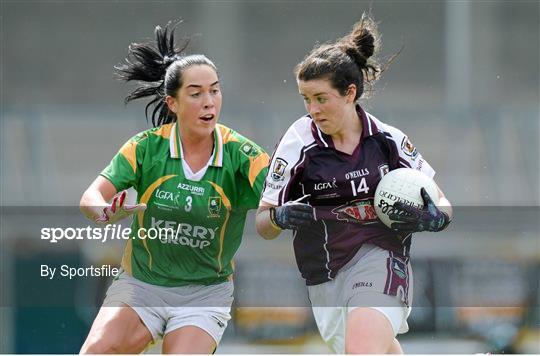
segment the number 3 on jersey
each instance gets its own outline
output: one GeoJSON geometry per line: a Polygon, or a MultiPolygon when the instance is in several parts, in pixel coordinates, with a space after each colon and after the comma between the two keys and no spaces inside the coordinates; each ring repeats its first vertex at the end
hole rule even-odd
{"type": "Polygon", "coordinates": [[[185,211],[188,212],[190,212],[192,208],[192,196],[187,196],[186,199],[185,211]]]}
{"type": "Polygon", "coordinates": [[[367,186],[366,177],[362,178],[358,186],[355,186],[355,181],[353,180],[350,181],[353,195],[355,197],[359,194],[361,193],[368,194],[369,190],[369,187],[367,186]]]}

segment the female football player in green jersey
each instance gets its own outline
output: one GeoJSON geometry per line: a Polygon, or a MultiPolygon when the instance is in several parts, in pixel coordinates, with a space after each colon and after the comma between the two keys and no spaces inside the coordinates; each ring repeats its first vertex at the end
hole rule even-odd
{"type": "Polygon", "coordinates": [[[240,244],[247,211],[257,207],[266,174],[269,157],[259,146],[231,129],[217,123],[220,113],[222,97],[216,66],[205,55],[182,55],[186,47],[175,48],[173,27],[156,28],[156,44],[131,44],[125,64],[116,68],[122,80],[139,82],[139,86],[126,98],[126,102],[150,96],[151,100],[146,109],[153,109],[151,117],[154,128],[140,133],[129,140],[85,192],[80,201],[81,210],[89,219],[101,224],[110,224],[132,215],[131,237],[127,242],[122,260],[122,272],[109,288],[104,301],[80,353],[140,353],[152,341],[163,337],[163,353],[211,353],[216,349],[229,319],[233,292],[231,261],[240,244]],[[138,194],[136,205],[127,205],[125,189],[134,187],[138,194]]]}

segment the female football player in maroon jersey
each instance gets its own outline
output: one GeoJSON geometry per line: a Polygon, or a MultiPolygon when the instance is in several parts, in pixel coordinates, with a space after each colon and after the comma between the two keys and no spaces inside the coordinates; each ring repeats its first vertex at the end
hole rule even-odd
{"type": "Polygon", "coordinates": [[[299,91],[303,98],[308,114],[295,121],[283,136],[274,152],[256,220],[258,233],[268,240],[277,237],[283,229],[293,230],[295,254],[299,269],[306,282],[316,322],[322,337],[335,353],[403,353],[395,335],[408,331],[407,318],[410,311],[412,291],[412,272],[409,259],[411,233],[419,231],[440,231],[448,225],[452,217],[451,205],[439,189],[439,207],[422,188],[421,193],[425,203],[423,210],[401,205],[395,208],[407,212],[390,216],[395,222],[390,229],[378,220],[373,207],[375,189],[383,175],[391,170],[403,167],[418,169],[433,178],[435,172],[402,131],[380,121],[366,111],[356,102],[380,76],[381,68],[373,56],[381,45],[375,22],[364,14],[351,33],[335,42],[316,47],[295,69],[299,91]]]}

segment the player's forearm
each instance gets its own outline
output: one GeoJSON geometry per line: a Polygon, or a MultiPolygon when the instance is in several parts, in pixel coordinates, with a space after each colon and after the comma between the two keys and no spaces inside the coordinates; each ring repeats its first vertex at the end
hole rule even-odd
{"type": "Polygon", "coordinates": [[[94,221],[103,214],[103,209],[110,204],[108,202],[117,192],[116,187],[106,178],[102,176],[98,176],[90,185],[84,193],[80,201],[80,210],[90,220],[94,221]]]}
{"type": "Polygon", "coordinates": [[[102,212],[104,207],[108,205],[100,191],[91,187],[86,190],[81,198],[79,207],[81,212],[90,220],[94,221],[100,216],[102,212]]]}
{"type": "Polygon", "coordinates": [[[282,230],[274,226],[271,221],[269,207],[261,206],[258,210],[256,216],[256,228],[259,235],[268,240],[276,238],[280,234],[282,230]]]}

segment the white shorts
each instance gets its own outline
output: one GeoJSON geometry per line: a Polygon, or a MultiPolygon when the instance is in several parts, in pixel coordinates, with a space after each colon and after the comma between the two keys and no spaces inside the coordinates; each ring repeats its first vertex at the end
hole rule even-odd
{"type": "Polygon", "coordinates": [[[408,332],[407,319],[409,315],[412,296],[412,271],[409,261],[396,256],[392,253],[370,244],[362,246],[350,262],[341,269],[333,280],[317,285],[307,287],[315,319],[321,336],[333,352],[340,354],[345,353],[345,332],[348,313],[358,307],[368,307],[380,311],[391,323],[395,335],[408,332]]]}
{"type": "Polygon", "coordinates": [[[154,341],[172,331],[185,326],[196,326],[207,332],[215,341],[218,346],[228,322],[231,318],[230,313],[233,297],[234,286],[232,280],[220,284],[207,286],[201,285],[192,285],[177,287],[166,287],[149,284],[132,277],[123,272],[110,286],[103,303],[103,307],[117,307],[124,303],[134,309],[150,332],[154,341]]]}

